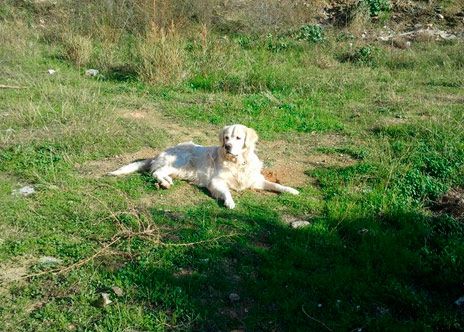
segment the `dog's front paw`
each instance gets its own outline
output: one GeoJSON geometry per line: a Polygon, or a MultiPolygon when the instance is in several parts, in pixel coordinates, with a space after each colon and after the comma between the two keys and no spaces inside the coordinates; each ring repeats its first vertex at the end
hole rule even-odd
{"type": "Polygon", "coordinates": [[[225,200],[224,203],[225,207],[230,209],[234,209],[235,207],[235,202],[231,199],[227,199],[229,200],[225,200]]]}

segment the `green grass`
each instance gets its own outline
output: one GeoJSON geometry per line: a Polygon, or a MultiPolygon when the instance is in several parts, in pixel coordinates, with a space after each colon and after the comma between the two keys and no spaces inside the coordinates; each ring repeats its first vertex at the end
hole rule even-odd
{"type": "MultiPolygon", "coordinates": [[[[63,56],[63,45],[43,38],[40,32],[18,21],[1,20],[0,72],[3,84],[18,85],[24,89],[0,89],[0,296],[0,331],[161,331],[168,330],[225,331],[233,329],[291,331],[323,330],[321,322],[334,331],[367,330],[459,330],[464,328],[463,312],[452,303],[462,295],[464,264],[464,223],[448,214],[431,213],[429,206],[450,188],[463,186],[464,140],[462,91],[464,72],[461,42],[416,44],[406,51],[379,44],[355,46],[369,48],[368,59],[350,57],[349,41],[336,41],[337,31],[327,31],[319,44],[282,37],[288,46],[267,48],[269,40],[256,38],[229,40],[211,37],[210,48],[204,55],[197,40],[180,40],[188,46],[183,56],[185,76],[168,84],[149,84],[128,66],[111,71],[113,61],[129,66],[128,54],[117,53],[114,58],[97,58],[104,50],[96,41],[88,65],[78,68],[63,56]],[[273,143],[285,145],[281,162],[299,163],[304,170],[291,176],[303,179],[298,197],[251,192],[235,193],[237,210],[226,210],[203,190],[179,181],[168,191],[157,190],[151,177],[136,175],[118,179],[101,177],[107,165],[119,167],[117,155],[130,155],[146,147],[157,151],[178,141],[184,132],[203,143],[216,144],[216,130],[235,121],[255,127],[263,141],[260,153],[272,170],[273,143]],[[49,268],[37,262],[42,255],[63,259],[61,269],[98,253],[96,257],[61,274],[39,274],[49,268]],[[38,192],[28,197],[15,197],[11,191],[26,184],[32,184],[38,192]],[[290,217],[311,221],[305,229],[291,229],[284,221],[290,217]],[[102,77],[86,78],[84,68],[101,63],[102,77]],[[113,303],[103,308],[94,304],[101,292],[109,293],[113,303]],[[341,154],[352,158],[345,164],[330,162],[341,154]],[[322,154],[329,162],[315,165],[312,158],[322,154]],[[115,285],[125,292],[118,298],[111,289],[115,285]],[[230,302],[230,293],[239,293],[240,301],[230,302]],[[131,117],[131,112],[144,112],[143,118],[131,117]],[[57,70],[56,75],[47,75],[49,67],[57,70]],[[118,238],[109,249],[98,251],[118,238]]],[[[115,45],[114,52],[125,48],[115,45]]]]}

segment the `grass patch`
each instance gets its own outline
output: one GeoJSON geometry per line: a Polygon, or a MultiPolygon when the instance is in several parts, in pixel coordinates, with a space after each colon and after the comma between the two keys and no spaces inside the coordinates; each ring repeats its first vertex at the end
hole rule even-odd
{"type": "Polygon", "coordinates": [[[354,37],[337,39],[338,32],[306,25],[295,35],[251,36],[239,34],[225,38],[206,28],[149,30],[130,21],[124,30],[93,20],[91,29],[73,20],[65,39],[51,38],[53,20],[46,28],[35,29],[47,7],[33,14],[27,4],[13,12],[11,3],[0,10],[1,70],[6,83],[25,88],[0,90],[0,294],[4,300],[0,309],[0,330],[32,331],[93,330],[97,331],[160,330],[320,330],[322,322],[332,330],[461,330],[464,326],[461,310],[452,303],[462,295],[464,236],[462,217],[445,209],[429,209],[448,189],[464,186],[463,104],[459,102],[462,84],[462,42],[413,44],[409,50],[397,50],[375,42],[366,46],[354,37]],[[157,190],[152,177],[135,175],[119,179],[100,177],[109,167],[117,167],[143,152],[143,157],[185,138],[216,145],[216,130],[235,121],[256,128],[262,140],[258,153],[271,170],[277,161],[292,177],[301,178],[298,197],[254,192],[234,193],[238,209],[228,212],[204,191],[179,181],[169,191],[157,190]],[[61,259],[60,269],[77,264],[66,273],[32,275],[51,269],[40,264],[43,255],[61,259]],[[25,198],[12,195],[15,189],[31,184],[37,192],[25,198]],[[337,154],[350,155],[348,163],[341,158],[334,166],[321,160],[337,154]],[[101,293],[109,293],[112,304],[102,308],[96,303],[101,293]],[[95,79],[83,74],[88,67],[96,67],[103,74],[95,79]],[[309,222],[305,228],[293,229],[286,223],[295,219],[309,222]],[[114,285],[123,290],[122,296],[115,293],[114,285]],[[339,54],[351,54],[342,62],[339,54]],[[7,18],[15,11],[15,20],[7,18]],[[367,46],[372,52],[360,51],[367,46]]]}

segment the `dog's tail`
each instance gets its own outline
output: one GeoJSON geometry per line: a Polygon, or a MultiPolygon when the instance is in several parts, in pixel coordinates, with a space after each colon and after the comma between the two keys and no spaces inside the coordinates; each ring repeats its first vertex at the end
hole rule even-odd
{"type": "Polygon", "coordinates": [[[109,172],[108,175],[115,176],[125,175],[128,174],[136,172],[145,172],[149,170],[151,162],[154,159],[142,159],[144,160],[139,160],[135,161],[116,170],[112,172],[109,172]]]}

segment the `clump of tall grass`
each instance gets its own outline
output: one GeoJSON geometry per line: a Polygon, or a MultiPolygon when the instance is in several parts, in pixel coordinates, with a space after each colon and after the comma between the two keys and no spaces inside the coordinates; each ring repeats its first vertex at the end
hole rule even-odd
{"type": "Polygon", "coordinates": [[[93,43],[90,37],[70,32],[68,32],[63,34],[61,40],[63,48],[64,57],[69,61],[75,63],[79,67],[83,66],[88,64],[91,58],[93,50],[93,43]]]}
{"type": "Polygon", "coordinates": [[[137,74],[143,81],[154,84],[159,83],[175,83],[181,81],[187,74],[187,64],[183,38],[178,34],[173,23],[169,29],[159,28],[153,25],[151,30],[144,37],[137,41],[136,52],[137,61],[136,70],[137,74]]]}

